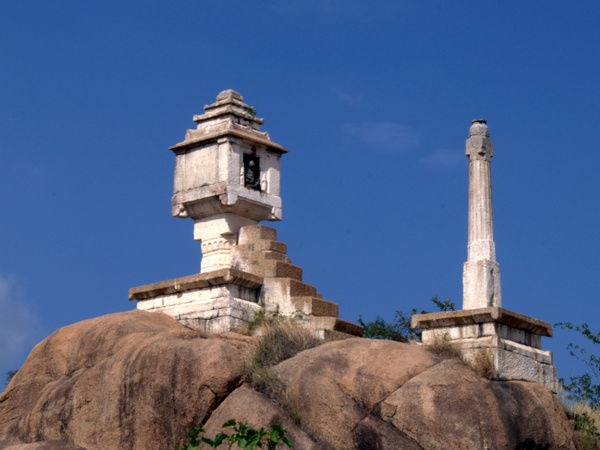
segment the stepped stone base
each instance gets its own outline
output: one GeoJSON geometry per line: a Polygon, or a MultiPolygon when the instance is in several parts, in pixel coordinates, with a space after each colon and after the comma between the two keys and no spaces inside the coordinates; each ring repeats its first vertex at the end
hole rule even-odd
{"type": "Polygon", "coordinates": [[[229,248],[233,267],[225,268],[133,288],[129,292],[129,300],[137,300],[137,309],[164,312],[190,328],[219,333],[239,329],[253,320],[257,312],[262,311],[300,318],[318,336],[323,338],[329,334],[341,333],[356,336],[362,336],[364,327],[338,318],[338,305],[322,298],[315,287],[302,281],[302,268],[294,265],[286,255],[286,244],[276,241],[276,230],[262,225],[248,225],[240,228],[236,243],[229,248]]]}
{"type": "Polygon", "coordinates": [[[138,300],[137,309],[162,312],[172,317],[190,328],[216,333],[238,329],[254,319],[255,314],[262,309],[257,302],[259,289],[263,281],[258,277],[241,271],[228,269],[222,269],[216,271],[184,277],[138,287],[130,289],[129,300],[138,300]]]}
{"type": "Polygon", "coordinates": [[[464,358],[472,362],[482,354],[490,358],[493,364],[494,378],[500,380],[522,380],[540,383],[556,394],[558,388],[552,352],[541,350],[541,336],[552,336],[552,327],[548,323],[498,307],[484,308],[415,315],[412,318],[412,327],[423,329],[422,340],[423,344],[429,344],[440,338],[446,338],[453,344],[459,347],[464,358]]]}

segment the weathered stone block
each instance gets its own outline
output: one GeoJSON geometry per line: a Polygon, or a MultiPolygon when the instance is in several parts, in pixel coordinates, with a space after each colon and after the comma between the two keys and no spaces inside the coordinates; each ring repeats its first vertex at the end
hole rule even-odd
{"type": "Polygon", "coordinates": [[[297,311],[299,311],[306,315],[323,316],[331,316],[338,317],[338,306],[336,303],[327,301],[317,297],[311,296],[300,296],[292,298],[292,302],[297,311]]]}
{"type": "Polygon", "coordinates": [[[240,250],[252,252],[270,251],[280,253],[285,255],[287,250],[287,245],[282,242],[271,240],[261,240],[263,239],[252,242],[248,242],[241,244],[238,241],[238,249],[240,250]]]}
{"type": "Polygon", "coordinates": [[[253,320],[254,316],[261,308],[257,303],[262,279],[254,275],[236,270],[228,269],[174,279],[130,289],[130,299],[138,299],[137,308],[148,311],[159,311],[169,315],[189,327],[211,332],[219,332],[229,331],[253,320]]]}
{"type": "Polygon", "coordinates": [[[337,318],[335,323],[334,330],[340,332],[350,335],[362,337],[365,328],[360,325],[338,318],[337,318]]]}
{"type": "Polygon", "coordinates": [[[295,280],[302,281],[302,276],[303,270],[301,267],[281,261],[276,261],[268,260],[263,264],[267,268],[266,272],[270,273],[272,277],[286,277],[291,278],[295,280]]]}
{"type": "Polygon", "coordinates": [[[423,328],[422,343],[429,344],[440,338],[448,339],[452,344],[458,347],[466,360],[473,362],[481,352],[486,352],[493,364],[496,380],[520,380],[538,382],[554,392],[557,390],[556,371],[553,365],[552,352],[541,350],[541,336],[552,336],[552,328],[548,323],[500,308],[478,308],[480,309],[453,311],[416,315],[411,319],[411,325],[415,328],[423,328]]]}
{"type": "Polygon", "coordinates": [[[474,361],[479,351],[486,351],[492,360],[495,372],[495,379],[502,380],[521,380],[535,382],[543,385],[553,392],[557,392],[556,370],[553,364],[552,352],[537,349],[496,337],[488,337],[473,340],[453,341],[452,343],[458,345],[463,355],[467,361],[474,361]]]}
{"type": "Polygon", "coordinates": [[[423,339],[431,340],[435,336],[441,335],[446,337],[451,340],[464,339],[474,339],[489,336],[498,336],[505,339],[536,348],[541,348],[541,336],[535,334],[523,329],[514,328],[500,323],[492,322],[469,325],[460,325],[436,328],[423,330],[423,339]]]}
{"type": "Polygon", "coordinates": [[[214,286],[230,284],[257,289],[261,286],[262,280],[260,277],[234,269],[224,269],[218,271],[196,274],[135,287],[129,289],[129,300],[140,300],[153,299],[161,296],[214,286]]]}
{"type": "MultiPolygon", "coordinates": [[[[167,314],[190,328],[216,333],[221,333],[233,330],[252,321],[257,313],[261,308],[257,303],[229,296],[230,297],[217,297],[209,300],[197,301],[192,301],[180,304],[175,304],[171,306],[167,306],[154,310],[167,314]]],[[[190,296],[199,293],[191,291],[190,296]]]]}
{"type": "Polygon", "coordinates": [[[280,252],[274,251],[263,251],[262,256],[264,259],[269,260],[284,261],[285,259],[285,254],[280,252]]]}
{"type": "Polygon", "coordinates": [[[277,237],[276,229],[263,225],[255,225],[251,226],[246,226],[241,228],[238,241],[238,244],[246,244],[251,243],[256,245],[258,241],[263,240],[276,241],[277,237]]]}

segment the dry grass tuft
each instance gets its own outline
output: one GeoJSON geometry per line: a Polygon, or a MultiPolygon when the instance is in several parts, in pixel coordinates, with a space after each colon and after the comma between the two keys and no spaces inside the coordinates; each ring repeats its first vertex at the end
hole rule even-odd
{"type": "Polygon", "coordinates": [[[491,354],[489,350],[484,348],[479,348],[475,354],[473,359],[467,363],[471,368],[483,378],[492,379],[495,377],[495,369],[493,359],[491,354]]]}
{"type": "Polygon", "coordinates": [[[432,353],[440,358],[445,359],[456,359],[463,360],[459,349],[454,345],[450,341],[447,334],[443,335],[436,335],[433,341],[425,345],[425,348],[432,353]]]}
{"type": "Polygon", "coordinates": [[[287,393],[287,385],[277,374],[271,367],[255,367],[249,374],[247,381],[257,391],[262,393],[273,400],[282,405],[289,403],[287,393]]]}
{"type": "Polygon", "coordinates": [[[255,334],[259,335],[258,342],[249,355],[250,366],[265,367],[270,367],[275,365],[282,361],[290,358],[299,352],[319,345],[324,342],[313,335],[314,334],[298,320],[280,316],[265,316],[263,322],[254,328],[255,334]]]}
{"type": "Polygon", "coordinates": [[[462,353],[459,346],[451,342],[447,334],[442,335],[440,334],[435,336],[434,340],[424,346],[429,351],[441,359],[456,359],[461,361],[475,371],[479,376],[492,380],[495,376],[495,369],[492,356],[489,350],[484,348],[479,349],[474,353],[473,357],[465,357],[462,353]]]}
{"type": "Polygon", "coordinates": [[[297,319],[289,318],[276,315],[262,315],[252,326],[252,333],[259,336],[256,344],[249,351],[246,358],[246,381],[257,391],[262,393],[270,398],[278,404],[292,416],[294,420],[299,421],[297,410],[287,394],[287,387],[285,383],[277,374],[273,367],[280,362],[292,357],[301,351],[315,347],[323,343],[323,341],[314,336],[312,332],[297,319]]]}

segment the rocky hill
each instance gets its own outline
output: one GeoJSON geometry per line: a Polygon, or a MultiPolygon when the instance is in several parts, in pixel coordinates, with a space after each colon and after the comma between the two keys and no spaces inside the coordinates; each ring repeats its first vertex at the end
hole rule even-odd
{"type": "Polygon", "coordinates": [[[258,339],[232,332],[217,336],[190,330],[164,314],[133,311],[99,317],[64,327],[38,344],[0,397],[0,448],[35,448],[138,449],[181,448],[192,425],[203,425],[210,437],[215,435],[224,421],[234,418],[256,427],[283,424],[296,449],[341,448],[375,449],[464,448],[574,448],[572,429],[559,403],[547,389],[534,383],[489,381],[457,359],[442,359],[421,346],[359,338],[334,341],[301,352],[272,368],[285,387],[286,402],[277,402],[243,382],[247,356],[258,339]]]}

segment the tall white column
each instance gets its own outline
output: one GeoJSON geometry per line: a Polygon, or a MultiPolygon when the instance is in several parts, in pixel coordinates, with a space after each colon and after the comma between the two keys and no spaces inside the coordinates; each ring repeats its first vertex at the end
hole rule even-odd
{"type": "Polygon", "coordinates": [[[496,261],[493,234],[492,194],[491,183],[491,169],[490,165],[493,154],[493,145],[489,137],[489,130],[484,119],[477,119],[472,121],[466,145],[466,154],[469,159],[469,201],[468,224],[468,256],[463,268],[463,309],[473,309],[494,306],[501,306],[500,275],[499,265],[496,261]]]}

